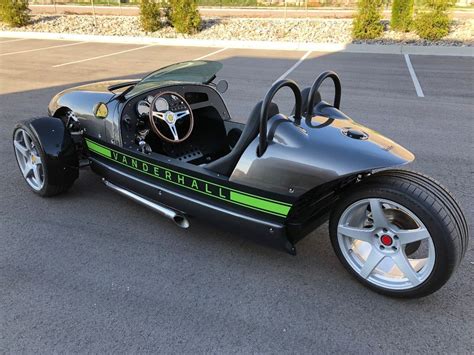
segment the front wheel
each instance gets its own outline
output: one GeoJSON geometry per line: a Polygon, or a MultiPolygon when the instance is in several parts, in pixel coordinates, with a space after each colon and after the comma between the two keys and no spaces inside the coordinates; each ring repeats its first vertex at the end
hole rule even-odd
{"type": "Polygon", "coordinates": [[[375,174],[365,180],[339,202],[332,212],[330,220],[330,234],[333,247],[338,257],[351,274],[368,287],[382,294],[398,297],[421,297],[433,293],[446,283],[458,265],[467,247],[468,234],[466,221],[457,203],[447,190],[434,180],[419,174],[403,170],[393,171],[389,170],[375,174]]]}
{"type": "Polygon", "coordinates": [[[41,117],[24,121],[17,124],[13,133],[13,147],[16,160],[21,173],[26,182],[33,192],[44,197],[53,196],[66,191],[70,188],[78,176],[78,160],[74,143],[61,120],[53,117],[41,117]]]}

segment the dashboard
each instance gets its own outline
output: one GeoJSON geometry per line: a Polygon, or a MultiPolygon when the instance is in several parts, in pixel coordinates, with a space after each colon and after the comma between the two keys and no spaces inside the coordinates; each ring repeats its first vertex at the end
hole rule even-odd
{"type": "MultiPolygon", "coordinates": [[[[143,153],[157,153],[195,164],[205,163],[227,153],[230,149],[227,143],[227,123],[230,119],[229,113],[219,93],[213,88],[207,85],[199,84],[188,84],[184,85],[175,85],[158,88],[132,98],[125,103],[122,111],[121,126],[122,140],[125,147],[137,150],[144,146],[143,153]],[[185,98],[191,108],[194,118],[194,127],[190,136],[186,141],[176,144],[166,142],[159,137],[151,130],[149,118],[150,107],[157,95],[164,92],[173,92],[185,98]]],[[[172,94],[162,96],[155,101],[153,111],[169,111],[178,112],[187,109],[178,97],[172,94]]],[[[186,131],[186,123],[180,128],[178,120],[176,128],[182,137],[186,131]]]]}

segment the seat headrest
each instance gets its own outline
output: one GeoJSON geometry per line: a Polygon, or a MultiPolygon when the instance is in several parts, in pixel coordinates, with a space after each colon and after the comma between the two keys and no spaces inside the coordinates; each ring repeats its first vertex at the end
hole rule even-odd
{"type": "MultiPolygon", "coordinates": [[[[309,93],[311,89],[309,86],[301,91],[302,99],[302,115],[304,115],[307,113],[308,109],[309,97],[309,93]]],[[[316,106],[320,101],[321,103],[321,96],[318,90],[315,94],[314,106],[316,106]]],[[[294,106],[291,114],[293,115],[295,112],[295,106],[294,106]]],[[[311,108],[314,109],[314,108],[315,107],[311,108]]]]}
{"type": "MultiPolygon", "coordinates": [[[[255,105],[249,116],[249,121],[257,116],[260,118],[261,109],[263,104],[263,100],[259,102],[255,105]]],[[[267,119],[279,113],[279,109],[278,105],[273,102],[271,102],[269,106],[267,119]]]]}

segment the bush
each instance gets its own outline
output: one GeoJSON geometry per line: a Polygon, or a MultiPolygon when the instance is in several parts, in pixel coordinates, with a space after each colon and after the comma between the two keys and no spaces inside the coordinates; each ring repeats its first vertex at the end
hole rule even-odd
{"type": "Polygon", "coordinates": [[[197,0],[170,0],[169,5],[166,12],[172,25],[178,33],[192,34],[198,32],[201,26],[201,18],[199,12],[197,8],[197,0]]]}
{"type": "Polygon", "coordinates": [[[374,39],[380,37],[383,32],[383,26],[381,22],[382,14],[382,10],[383,0],[358,0],[358,11],[356,16],[353,22],[353,29],[352,33],[354,39],[374,39]]]}
{"type": "Polygon", "coordinates": [[[140,19],[141,25],[144,31],[149,32],[154,32],[158,30],[162,27],[161,18],[161,8],[160,3],[156,3],[152,0],[142,0],[140,4],[140,19]]]}
{"type": "Polygon", "coordinates": [[[448,14],[448,9],[454,5],[454,0],[425,0],[423,8],[416,16],[414,25],[416,33],[423,39],[432,40],[438,40],[448,35],[450,27],[450,20],[448,14]]]}
{"type": "Polygon", "coordinates": [[[391,21],[391,27],[393,30],[407,32],[409,31],[412,25],[413,19],[413,14],[414,0],[393,0],[392,6],[391,21]]]}
{"type": "Polygon", "coordinates": [[[29,13],[30,11],[28,7],[28,0],[0,0],[0,20],[5,23],[12,27],[21,27],[27,25],[30,19],[29,13]]]}
{"type": "Polygon", "coordinates": [[[423,12],[418,14],[416,18],[415,25],[415,31],[421,38],[429,40],[439,40],[449,34],[450,21],[448,16],[445,12],[435,11],[432,12],[423,12]]]}

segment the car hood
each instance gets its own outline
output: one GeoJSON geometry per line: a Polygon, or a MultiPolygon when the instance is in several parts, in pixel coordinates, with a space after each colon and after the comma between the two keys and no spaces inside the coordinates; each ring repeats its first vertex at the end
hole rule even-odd
{"type": "Polygon", "coordinates": [[[110,101],[116,96],[116,94],[126,89],[126,87],[112,92],[108,91],[108,86],[131,81],[128,79],[126,80],[113,80],[91,83],[73,87],[62,91],[53,97],[48,106],[48,111],[50,115],[54,115],[55,112],[62,107],[66,107],[76,113],[83,114],[92,114],[95,105],[100,102],[108,103],[110,101]]]}
{"type": "MultiPolygon", "coordinates": [[[[112,80],[90,83],[86,84],[77,86],[67,89],[63,91],[58,94],[59,95],[75,91],[89,92],[102,93],[110,94],[111,97],[115,94],[108,90],[109,86],[131,81],[136,79],[121,79],[123,80],[112,80]]],[[[123,89],[116,90],[115,93],[119,92],[124,90],[126,88],[121,88],[123,89]]]]}

